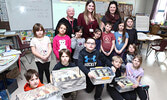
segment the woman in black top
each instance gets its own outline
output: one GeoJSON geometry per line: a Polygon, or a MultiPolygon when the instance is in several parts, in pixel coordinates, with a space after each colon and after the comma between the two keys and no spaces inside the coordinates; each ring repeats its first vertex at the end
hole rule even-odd
{"type": "Polygon", "coordinates": [[[116,31],[118,24],[121,20],[121,18],[118,8],[117,2],[115,1],[111,1],[105,14],[105,16],[103,16],[101,26],[102,31],[104,27],[106,22],[110,22],[112,25],[113,23],[112,30],[116,31]]]}
{"type": "MultiPolygon", "coordinates": [[[[71,38],[72,36],[73,33],[74,35],[74,29],[73,31],[74,27],[78,26],[77,25],[77,20],[78,19],[74,18],[73,17],[75,13],[74,8],[70,7],[68,7],[66,11],[67,15],[67,17],[65,17],[59,20],[58,24],[56,25],[59,26],[60,23],[65,23],[67,26],[67,32],[66,32],[69,37],[71,38]]],[[[57,30],[58,27],[56,27],[55,31],[55,35],[59,34],[58,33],[58,28],[57,30]]]]}

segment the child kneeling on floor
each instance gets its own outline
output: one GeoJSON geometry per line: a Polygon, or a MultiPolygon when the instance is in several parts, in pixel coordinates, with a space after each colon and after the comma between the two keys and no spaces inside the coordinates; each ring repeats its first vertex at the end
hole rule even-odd
{"type": "MultiPolygon", "coordinates": [[[[83,71],[86,76],[86,92],[88,93],[92,92],[95,87],[96,87],[94,98],[96,100],[102,100],[101,97],[103,89],[103,85],[102,84],[98,85],[93,85],[90,79],[91,78],[95,78],[95,75],[94,74],[90,72],[90,68],[93,68],[97,66],[98,64],[98,60],[99,60],[103,63],[104,63],[109,66],[111,67],[112,65],[110,61],[97,50],[95,49],[96,45],[95,40],[92,38],[87,38],[84,45],[86,47],[84,48],[80,51],[78,61],[78,65],[81,71],[83,71]]],[[[113,67],[112,68],[112,69],[115,73],[115,68],[113,67]]]]}
{"type": "Polygon", "coordinates": [[[27,81],[27,82],[24,87],[24,91],[28,91],[42,86],[45,85],[41,83],[39,79],[39,75],[37,71],[33,69],[29,69],[24,75],[27,81]]]}

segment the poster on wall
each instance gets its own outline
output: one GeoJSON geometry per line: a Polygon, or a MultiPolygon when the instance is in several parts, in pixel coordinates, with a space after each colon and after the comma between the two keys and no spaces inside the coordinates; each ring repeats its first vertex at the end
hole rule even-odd
{"type": "Polygon", "coordinates": [[[8,21],[9,21],[7,11],[5,0],[0,0],[0,17],[1,21],[5,22],[8,21]]]}

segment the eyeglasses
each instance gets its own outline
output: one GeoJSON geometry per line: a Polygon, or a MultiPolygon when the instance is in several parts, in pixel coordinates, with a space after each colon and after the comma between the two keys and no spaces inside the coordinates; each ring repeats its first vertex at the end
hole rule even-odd
{"type": "Polygon", "coordinates": [[[91,43],[91,45],[95,45],[95,43],[85,42],[90,45],[91,43]]]}

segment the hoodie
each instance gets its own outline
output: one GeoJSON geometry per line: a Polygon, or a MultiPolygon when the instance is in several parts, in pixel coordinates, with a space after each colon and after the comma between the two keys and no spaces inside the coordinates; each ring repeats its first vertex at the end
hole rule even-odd
{"type": "Polygon", "coordinates": [[[91,53],[86,51],[86,48],[85,48],[81,50],[79,54],[78,63],[78,65],[82,72],[83,71],[87,76],[90,71],[90,68],[93,68],[97,66],[98,65],[98,61],[102,61],[100,62],[104,63],[110,67],[111,66],[112,66],[111,62],[97,50],[95,48],[91,53]]]}

